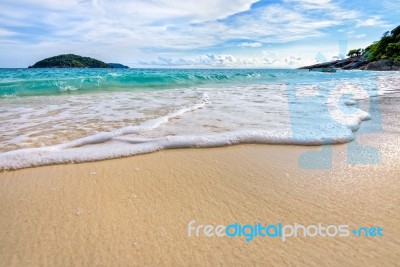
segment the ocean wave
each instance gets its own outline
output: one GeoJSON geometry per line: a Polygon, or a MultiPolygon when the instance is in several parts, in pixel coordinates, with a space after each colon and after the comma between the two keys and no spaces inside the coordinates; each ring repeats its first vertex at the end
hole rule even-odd
{"type": "Polygon", "coordinates": [[[92,69],[84,70],[79,69],[49,70],[37,70],[29,69],[22,75],[7,75],[8,70],[4,70],[0,71],[0,98],[7,95],[26,96],[33,96],[54,95],[68,93],[79,90],[82,93],[116,90],[165,89],[197,86],[202,85],[210,85],[218,83],[243,82],[265,78],[272,78],[268,75],[263,75],[259,72],[253,71],[234,71],[222,70],[218,71],[212,70],[207,71],[203,70],[191,70],[181,71],[177,70],[173,71],[169,70],[140,70],[132,69],[111,71],[105,70],[92,69]]]}

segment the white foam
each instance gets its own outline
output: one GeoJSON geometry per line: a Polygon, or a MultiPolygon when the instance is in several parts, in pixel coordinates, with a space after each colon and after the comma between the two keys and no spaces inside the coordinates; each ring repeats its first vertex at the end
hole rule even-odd
{"type": "MultiPolygon", "coordinates": [[[[165,149],[188,148],[198,148],[215,147],[247,143],[260,144],[285,144],[308,145],[319,145],[350,142],[354,137],[352,131],[345,127],[339,128],[327,125],[321,125],[318,130],[314,129],[304,129],[300,135],[292,136],[292,132],[275,126],[273,130],[230,130],[225,132],[209,134],[204,134],[148,137],[144,137],[147,132],[153,132],[160,133],[160,127],[167,124],[172,120],[203,108],[211,103],[207,94],[203,94],[199,103],[179,109],[160,117],[148,120],[136,126],[123,127],[109,132],[103,132],[57,145],[35,148],[30,148],[11,151],[0,154],[0,170],[9,170],[53,164],[84,162],[137,155],[165,149]]],[[[188,118],[193,119],[189,114],[188,118]]]]}
{"type": "Polygon", "coordinates": [[[60,86],[59,89],[61,92],[69,92],[79,90],[79,88],[72,86],[69,85],[65,86],[60,86]]]}
{"type": "MultiPolygon", "coordinates": [[[[253,144],[286,144],[309,145],[319,145],[326,144],[327,136],[323,135],[312,137],[314,138],[293,139],[290,132],[258,131],[244,131],[232,132],[201,136],[172,136],[150,139],[138,139],[127,137],[121,137],[122,135],[140,130],[146,130],[151,129],[146,127],[142,128],[135,128],[133,127],[128,130],[123,130],[111,133],[104,133],[74,141],[66,144],[46,147],[23,149],[0,154],[0,170],[9,170],[54,164],[74,163],[116,158],[148,153],[166,149],[187,148],[198,148],[217,147],[230,145],[250,143],[253,144]]],[[[334,137],[333,143],[346,143],[355,138],[350,130],[340,137],[334,137]]]]}

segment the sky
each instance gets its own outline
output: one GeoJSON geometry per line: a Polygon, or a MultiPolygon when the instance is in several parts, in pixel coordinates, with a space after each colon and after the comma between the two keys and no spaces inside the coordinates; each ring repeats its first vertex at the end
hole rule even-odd
{"type": "Polygon", "coordinates": [[[380,39],[384,32],[391,30],[400,24],[400,0],[282,0],[278,1],[264,0],[83,0],[0,0],[0,68],[11,67],[27,67],[42,59],[52,56],[71,53],[91,57],[110,63],[120,63],[133,67],[190,68],[294,68],[340,57],[349,50],[355,48],[363,48],[380,39]]]}

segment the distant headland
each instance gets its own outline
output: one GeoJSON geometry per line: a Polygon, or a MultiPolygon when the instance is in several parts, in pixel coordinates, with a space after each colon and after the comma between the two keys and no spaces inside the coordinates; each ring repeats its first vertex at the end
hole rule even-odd
{"type": "Polygon", "coordinates": [[[320,69],[326,69],[337,68],[347,70],[357,69],[360,70],[387,71],[400,71],[400,26],[398,26],[391,31],[387,31],[382,37],[380,41],[374,43],[364,49],[354,49],[349,51],[347,59],[337,60],[329,62],[316,64],[314,65],[302,67],[299,69],[307,69],[311,70],[320,69]]]}
{"type": "Polygon", "coordinates": [[[65,54],[47,58],[39,61],[28,68],[130,68],[118,63],[106,63],[99,60],[88,57],[83,57],[78,55],[70,54],[65,54]]]}

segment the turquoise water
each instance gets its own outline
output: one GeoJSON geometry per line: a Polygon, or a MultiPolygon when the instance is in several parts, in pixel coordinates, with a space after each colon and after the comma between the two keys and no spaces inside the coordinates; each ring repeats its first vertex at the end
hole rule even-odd
{"type": "Polygon", "coordinates": [[[59,163],[89,161],[148,153],[164,149],[194,147],[212,147],[246,143],[310,145],[319,145],[351,142],[356,134],[380,131],[379,96],[397,93],[400,87],[400,75],[396,72],[338,71],[334,73],[310,72],[306,70],[232,70],[215,69],[207,70],[135,69],[0,69],[0,162],[0,170],[59,163]]]}
{"type": "Polygon", "coordinates": [[[0,69],[0,97],[21,96],[40,96],[64,94],[73,92],[78,93],[84,93],[127,90],[153,90],[206,86],[231,85],[259,84],[305,82],[318,82],[331,79],[358,79],[368,77],[375,74],[364,72],[341,72],[336,74],[313,72],[309,72],[306,70],[225,70],[221,69],[215,70],[188,70],[154,69],[0,69]]]}

